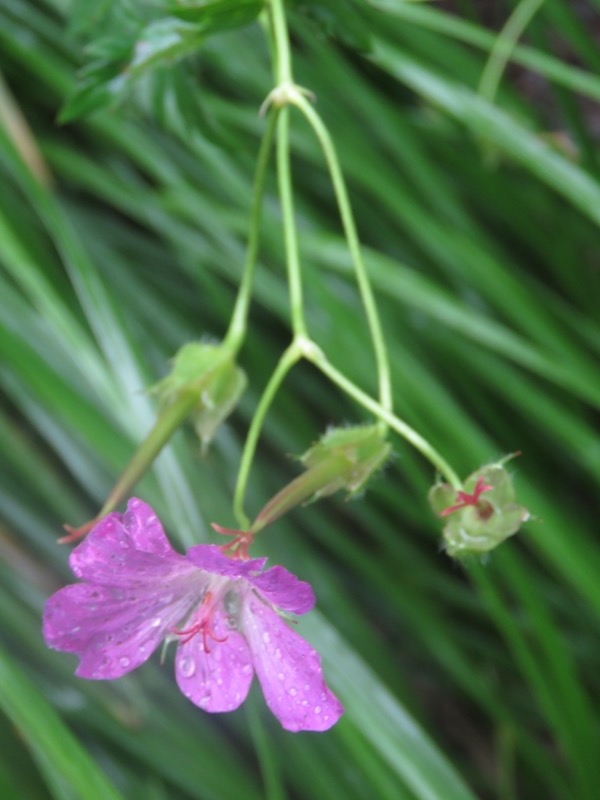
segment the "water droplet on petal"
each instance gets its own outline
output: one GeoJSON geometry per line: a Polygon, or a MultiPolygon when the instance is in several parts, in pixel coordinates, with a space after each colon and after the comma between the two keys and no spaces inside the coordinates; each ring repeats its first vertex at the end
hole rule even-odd
{"type": "Polygon", "coordinates": [[[319,715],[320,714],[322,710],[321,706],[318,705],[314,707],[314,711],[315,715],[319,715]]]}
{"type": "Polygon", "coordinates": [[[130,659],[126,656],[122,656],[119,660],[119,664],[124,668],[128,667],[130,663],[130,659]]]}
{"type": "Polygon", "coordinates": [[[193,676],[195,672],[196,665],[194,659],[190,657],[183,657],[179,665],[179,670],[183,677],[189,678],[193,676]]]}
{"type": "Polygon", "coordinates": [[[150,625],[151,628],[157,627],[161,624],[161,620],[162,621],[160,617],[155,617],[157,618],[153,619],[150,625]]]}
{"type": "Polygon", "coordinates": [[[281,672],[277,674],[279,675],[277,676],[280,681],[283,681],[285,676],[284,673],[281,672]]]}
{"type": "Polygon", "coordinates": [[[282,656],[282,653],[280,648],[277,648],[274,653],[275,657],[276,658],[280,660],[282,656]]]}
{"type": "Polygon", "coordinates": [[[262,636],[263,641],[265,644],[269,644],[271,640],[271,636],[270,636],[269,632],[265,631],[262,636]]]}
{"type": "Polygon", "coordinates": [[[289,690],[289,692],[290,696],[294,697],[297,696],[298,692],[296,688],[295,687],[291,687],[289,690]]]}
{"type": "Polygon", "coordinates": [[[242,668],[241,670],[242,674],[247,675],[252,671],[252,666],[249,664],[245,664],[242,668]]]}

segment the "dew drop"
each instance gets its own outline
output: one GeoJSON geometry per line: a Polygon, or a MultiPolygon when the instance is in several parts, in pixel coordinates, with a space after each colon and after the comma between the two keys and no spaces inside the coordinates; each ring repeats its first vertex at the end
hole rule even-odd
{"type": "Polygon", "coordinates": [[[188,678],[192,677],[194,675],[196,667],[194,659],[189,657],[183,657],[179,665],[179,670],[182,676],[188,678]]]}
{"type": "Polygon", "coordinates": [[[128,549],[129,548],[129,544],[126,540],[122,539],[121,539],[119,543],[120,547],[124,549],[128,549]]]}
{"type": "Polygon", "coordinates": [[[282,656],[281,649],[279,648],[277,648],[274,653],[275,657],[276,658],[280,660],[282,656]]]}
{"type": "Polygon", "coordinates": [[[298,692],[296,688],[295,687],[291,687],[289,690],[289,692],[290,696],[294,697],[297,696],[298,692]]]}
{"type": "Polygon", "coordinates": [[[150,627],[154,628],[159,626],[160,625],[162,620],[161,619],[160,617],[155,617],[157,618],[153,619],[150,625],[150,627]]]}
{"type": "Polygon", "coordinates": [[[278,673],[278,676],[277,676],[280,681],[283,681],[285,676],[283,672],[278,673]]]}
{"type": "Polygon", "coordinates": [[[119,659],[119,664],[124,668],[128,667],[130,663],[130,659],[128,657],[124,656],[119,659]]]}
{"type": "Polygon", "coordinates": [[[269,632],[265,631],[262,636],[262,639],[265,644],[269,644],[271,640],[271,636],[270,636],[269,632]]]}
{"type": "Polygon", "coordinates": [[[322,709],[321,706],[318,705],[314,707],[314,711],[315,715],[317,715],[321,714],[322,709]]]}
{"type": "Polygon", "coordinates": [[[252,666],[249,664],[245,664],[242,668],[241,670],[242,674],[247,675],[252,671],[252,666]]]}

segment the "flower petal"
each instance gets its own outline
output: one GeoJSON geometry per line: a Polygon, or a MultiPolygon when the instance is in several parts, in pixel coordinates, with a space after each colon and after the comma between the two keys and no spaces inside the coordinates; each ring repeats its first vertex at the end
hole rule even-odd
{"type": "Polygon", "coordinates": [[[227,712],[237,709],[247,696],[253,677],[253,671],[251,655],[245,639],[236,631],[229,628],[225,612],[219,609],[213,613],[211,620],[211,629],[217,638],[205,637],[208,650],[204,650],[204,641],[202,633],[198,633],[190,640],[178,646],[175,662],[176,680],[181,691],[191,702],[208,712],[227,712]]]}
{"type": "Polygon", "coordinates": [[[122,516],[122,522],[136,549],[159,555],[168,555],[174,552],[169,541],[164,532],[161,522],[151,507],[138,498],[133,497],[128,501],[127,510],[122,516]]]}
{"type": "Polygon", "coordinates": [[[328,688],[323,678],[320,656],[303,638],[289,627],[272,609],[256,597],[248,597],[243,609],[244,630],[253,658],[255,670],[261,684],[267,704],[284,728],[291,731],[309,730],[316,731],[327,730],[337,721],[343,712],[342,704],[328,688]]]}
{"type": "Polygon", "coordinates": [[[195,545],[188,550],[186,556],[194,565],[215,574],[229,577],[233,579],[238,578],[250,578],[261,572],[267,560],[266,558],[253,559],[245,561],[230,558],[223,554],[220,548],[216,545],[195,545]]]}
{"type": "Polygon", "coordinates": [[[311,585],[299,579],[282,566],[276,566],[259,575],[247,579],[257,589],[274,605],[284,611],[300,615],[305,614],[315,606],[315,596],[311,585]]]}
{"type": "Polygon", "coordinates": [[[172,550],[160,523],[149,506],[134,498],[129,501],[126,514],[112,513],[103,518],[88,535],[85,540],[72,551],[69,565],[76,576],[94,583],[115,586],[133,585],[164,579],[165,574],[175,571],[189,573],[193,569],[185,557],[172,550]]]}
{"type": "Polygon", "coordinates": [[[120,677],[144,663],[164,638],[189,611],[190,605],[197,600],[197,593],[190,593],[180,586],[178,594],[168,585],[153,586],[151,591],[138,587],[105,586],[82,583],[65,587],[50,597],[45,606],[43,626],[44,637],[48,646],[54,649],[77,654],[81,660],[75,675],[90,679],[112,679],[120,677]]]}

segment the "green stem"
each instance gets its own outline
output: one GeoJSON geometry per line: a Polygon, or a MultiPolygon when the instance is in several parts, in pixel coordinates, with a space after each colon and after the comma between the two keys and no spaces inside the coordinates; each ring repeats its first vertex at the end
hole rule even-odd
{"type": "Polygon", "coordinates": [[[357,402],[372,413],[376,418],[383,421],[393,430],[415,447],[422,455],[426,457],[457,491],[462,488],[462,483],[455,472],[441,455],[419,433],[364,392],[334,367],[319,348],[314,348],[305,350],[306,358],[325,374],[329,379],[357,402]]]}
{"type": "Polygon", "coordinates": [[[366,315],[375,354],[378,372],[380,404],[385,410],[391,412],[393,408],[393,400],[391,384],[389,360],[377,307],[369,278],[363,259],[353,214],[345,182],[333,141],[322,119],[302,93],[294,92],[291,101],[302,112],[313,129],[323,151],[327,163],[338,204],[344,230],[354,265],[358,284],[366,315]]]}
{"type": "Polygon", "coordinates": [[[276,68],[277,73],[276,78],[277,84],[293,84],[291,53],[283,0],[270,0],[272,27],[274,42],[274,47],[277,61],[276,68]]]}
{"type": "Polygon", "coordinates": [[[264,190],[268,164],[275,132],[278,113],[278,109],[274,107],[268,113],[267,126],[263,136],[257,162],[254,180],[250,227],[243,274],[229,328],[224,341],[225,347],[230,347],[235,353],[241,347],[247,330],[247,321],[258,250],[264,190]]]}
{"type": "MultiPolygon", "coordinates": [[[[289,108],[283,107],[279,115],[277,134],[277,167],[278,183],[282,212],[290,301],[290,312],[294,336],[305,336],[306,332],[303,309],[303,299],[298,239],[295,221],[290,159],[289,132],[289,108]]],[[[276,73],[275,77],[277,88],[293,87],[293,81],[290,46],[283,0],[271,0],[271,12],[273,45],[276,56],[276,73]]]]}
{"type": "Polygon", "coordinates": [[[301,272],[297,232],[295,222],[292,183],[291,177],[289,143],[289,108],[285,107],[281,110],[278,121],[277,142],[278,147],[277,156],[278,182],[282,212],[290,299],[290,308],[293,336],[306,335],[306,328],[304,319],[301,272]]]}
{"type": "Polygon", "coordinates": [[[302,350],[295,339],[283,353],[262,395],[253,417],[244,446],[239,468],[234,495],[233,509],[237,522],[244,531],[250,527],[250,520],[244,510],[244,499],[250,471],[261,429],[266,415],[275,395],[288,372],[298,361],[302,356],[302,350]]]}
{"type": "Polygon", "coordinates": [[[480,95],[492,103],[494,99],[503,73],[520,37],[532,18],[544,2],[544,0],[521,0],[498,35],[494,43],[480,80],[478,91],[480,95]]]}

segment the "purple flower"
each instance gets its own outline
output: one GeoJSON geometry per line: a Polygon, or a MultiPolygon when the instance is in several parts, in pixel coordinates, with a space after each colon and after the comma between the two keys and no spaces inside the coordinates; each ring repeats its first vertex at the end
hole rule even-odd
{"type": "Polygon", "coordinates": [[[279,613],[303,615],[316,603],[312,588],[279,565],[262,572],[267,559],[237,560],[226,557],[216,545],[193,546],[185,557],[173,551],[153,510],[139,499],[132,498],[124,514],[112,513],[103,518],[70,556],[71,571],[83,581],[61,589],[48,599],[44,614],[44,637],[50,648],[79,655],[80,662],[75,674],[86,679],[117,679],[144,663],[163,640],[178,641],[175,665],[177,683],[186,697],[207,712],[223,712],[237,709],[246,698],[255,671],[269,707],[286,730],[326,730],[340,718],[344,708],[323,681],[320,657],[312,647],[282,619],[279,613]]]}

